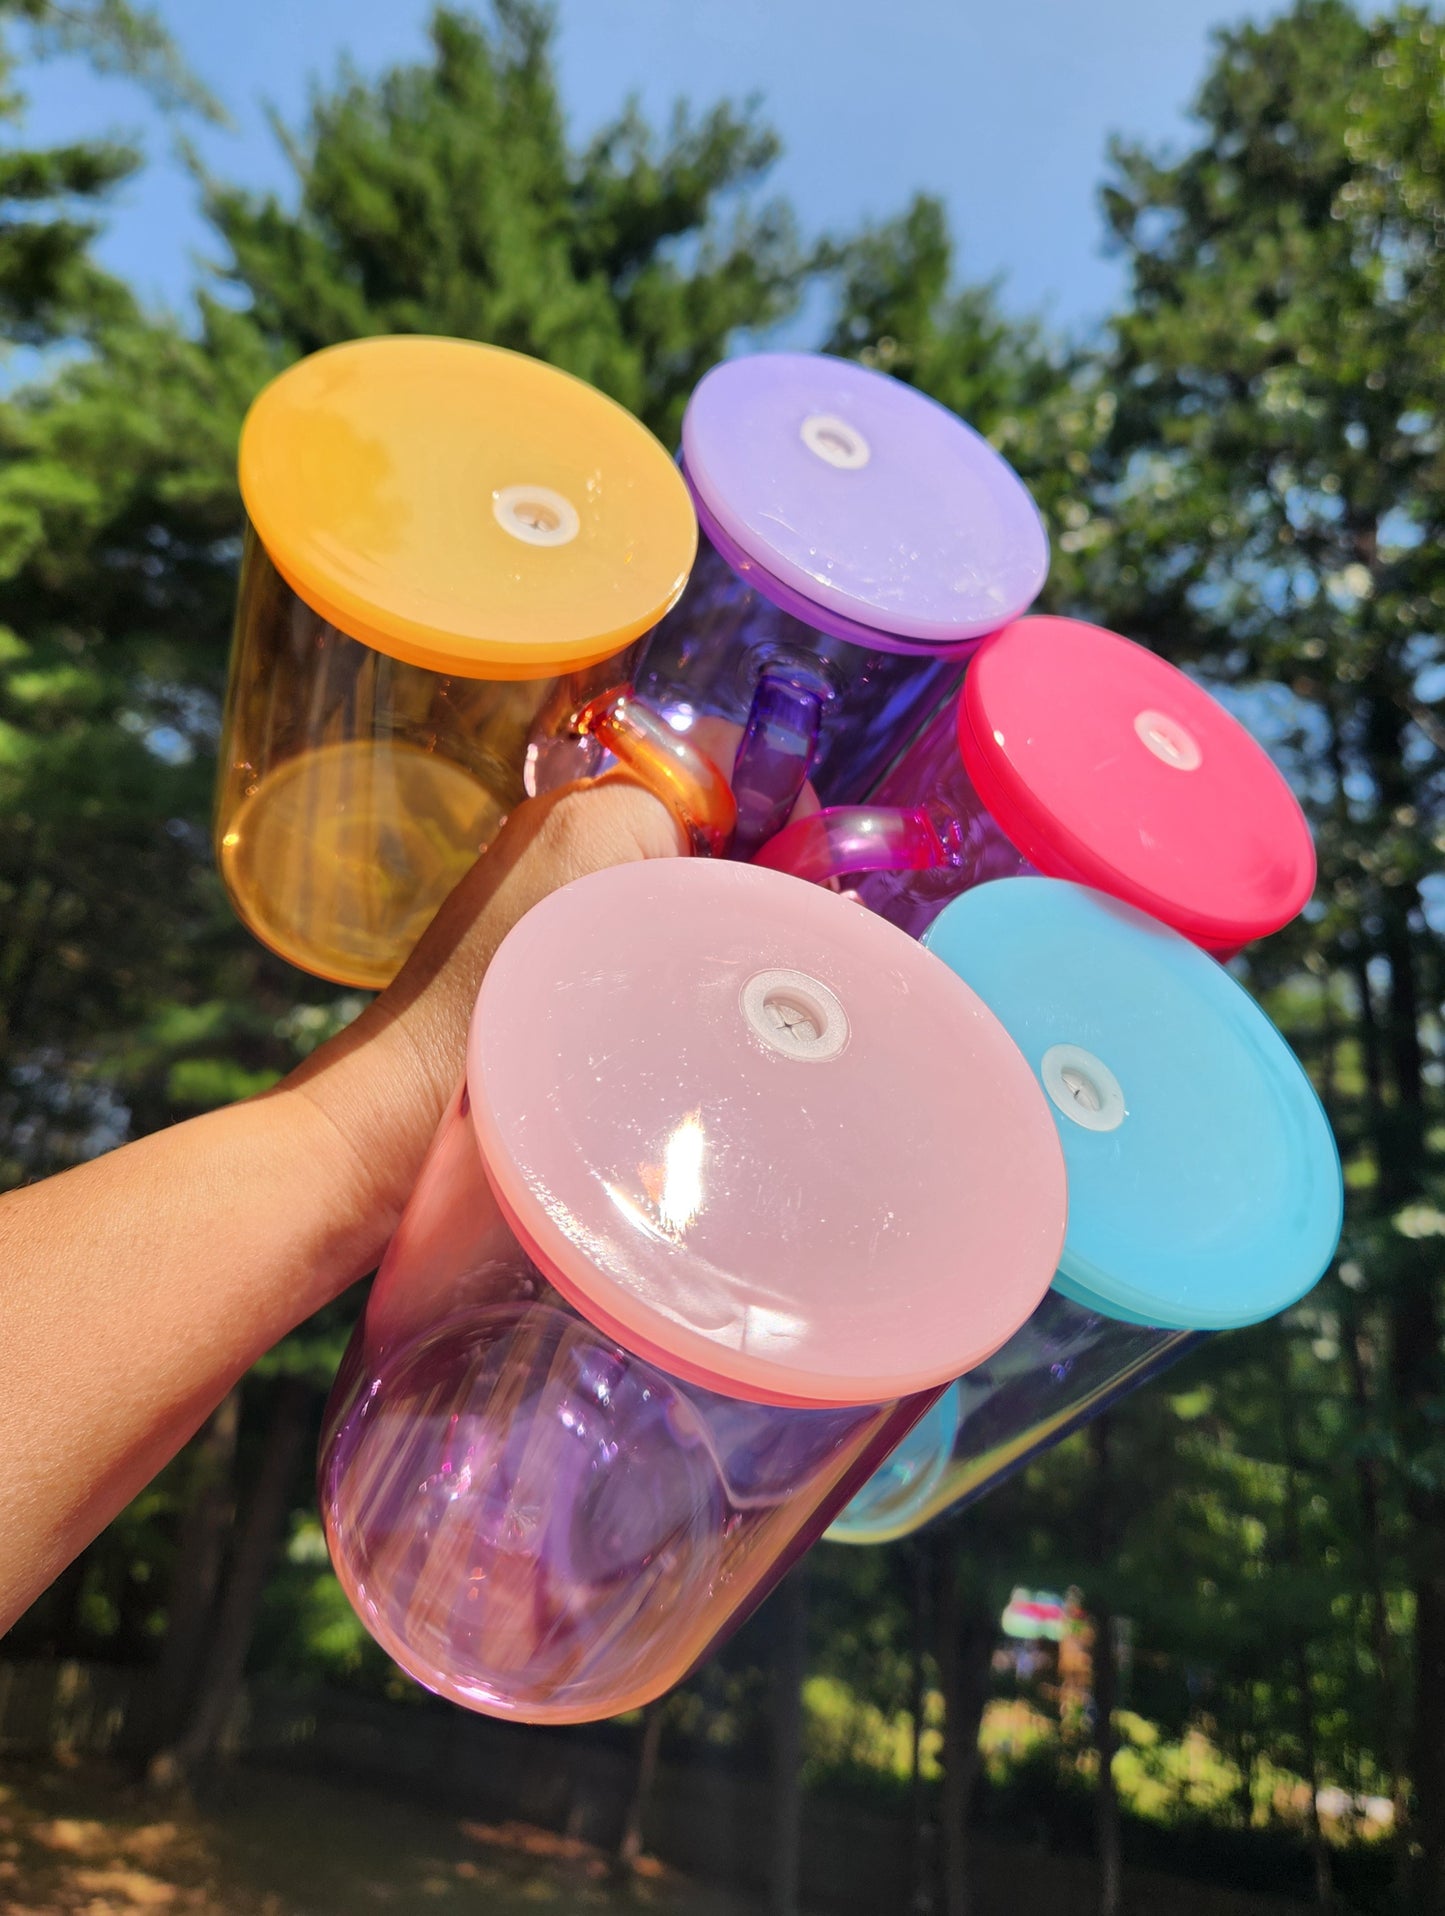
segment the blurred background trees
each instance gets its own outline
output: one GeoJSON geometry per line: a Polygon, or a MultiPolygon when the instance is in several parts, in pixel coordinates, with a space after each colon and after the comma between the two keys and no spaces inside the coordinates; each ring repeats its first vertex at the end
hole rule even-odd
{"type": "MultiPolygon", "coordinates": [[[[638,1735],[644,1768],[694,1750],[749,1766],[768,1748],[777,1674],[805,1665],[802,1771],[809,1790],[893,1805],[913,1829],[913,1904],[956,1914],[967,1905],[970,1828],[1098,1850],[1101,1909],[1118,1908],[1120,1858],[1292,1887],[1322,1905],[1445,1912],[1445,1387],[1442,1371],[1442,750],[1445,734],[1445,22],[1428,6],[1366,17],[1340,0],[1301,0],[1273,23],[1220,35],[1199,92],[1192,144],[1167,159],[1117,145],[1102,190],[1130,294],[1101,338],[1069,342],[1005,316],[994,287],[959,285],[943,211],[925,197],[859,234],[806,237],[767,186],[777,141],[752,110],[704,104],[656,130],[630,108],[580,150],[570,139],[550,64],[548,16],[525,0],[437,13],[423,63],[321,87],[307,125],[282,130],[295,181],[287,201],[205,180],[218,257],[188,319],[148,310],[90,256],[107,195],[143,157],[105,137],[53,152],[25,144],[23,65],[59,43],[143,82],[179,116],[213,112],[146,13],[111,0],[0,0],[0,1182],[20,1182],[269,1083],[360,1003],[290,971],[232,922],[211,867],[205,827],[241,520],[232,466],[244,406],[275,369],[355,333],[421,329],[489,339],[555,360],[628,404],[671,443],[691,384],[716,359],[823,311],[818,343],[912,381],[969,417],[1020,468],[1051,523],[1050,604],[1126,630],[1203,676],[1272,748],[1312,816],[1321,884],[1304,922],[1246,959],[1245,972],[1312,1069],[1346,1157],[1351,1211],[1339,1269],[1284,1323],[1224,1339],[961,1518],[888,1553],[821,1548],[785,1616],[762,1615],[638,1735]],[[997,1627],[1011,1588],[1081,1589],[1094,1637],[1084,1708],[1053,1653],[1015,1655],[997,1627]]],[[[221,1741],[243,1673],[407,1696],[330,1579],[310,1492],[310,1446],[354,1298],[272,1354],[168,1471],[15,1629],[10,1658],[82,1657],[151,1671],[137,1753],[184,1774],[221,1741]]]]}

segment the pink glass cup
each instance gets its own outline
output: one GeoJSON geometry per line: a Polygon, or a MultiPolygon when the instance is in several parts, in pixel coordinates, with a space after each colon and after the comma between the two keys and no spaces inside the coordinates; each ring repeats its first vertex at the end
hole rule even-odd
{"type": "Polygon", "coordinates": [[[867,807],[833,807],[792,822],[759,851],[756,863],[817,882],[855,876],[861,901],[917,938],[953,897],[988,879],[1036,873],[1090,885],[1137,907],[1222,958],[1291,921],[1307,903],[1315,881],[1315,854],[1308,825],[1284,777],[1244,727],[1197,683],[1147,649],[1102,628],[1069,619],[1030,616],[1009,625],[979,646],[958,699],[950,699],[900,758],[867,807]]]}
{"type": "Polygon", "coordinates": [[[952,1380],[990,1355],[1025,1321],[1049,1285],[1063,1240],[1066,1204],[1062,1150],[1042,1092],[1002,1025],[958,977],[893,928],[832,895],[738,864],[663,860],[586,877],[536,906],[501,946],[477,999],[466,1070],[385,1259],[334,1390],[321,1449],[320,1494],[332,1561],[359,1616],[393,1658],[422,1684],[474,1710],[545,1723],[588,1720],[636,1707],[678,1682],[754,1607],[952,1380]]]}

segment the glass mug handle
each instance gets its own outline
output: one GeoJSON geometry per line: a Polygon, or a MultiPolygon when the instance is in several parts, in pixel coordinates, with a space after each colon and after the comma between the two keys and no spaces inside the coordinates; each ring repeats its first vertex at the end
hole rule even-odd
{"type": "Polygon", "coordinates": [[[737,819],[737,805],[726,777],[711,759],[624,688],[614,688],[589,700],[572,714],[568,729],[576,738],[596,740],[617,762],[667,806],[682,827],[693,855],[724,857],[730,848],[737,819]]]}
{"type": "Polygon", "coordinates": [[[538,722],[528,749],[524,783],[530,796],[594,774],[609,753],[672,811],[683,827],[694,855],[750,857],[787,823],[816,760],[827,689],[778,664],[768,664],[759,675],[729,781],[714,761],[637,699],[630,686],[614,686],[580,700],[574,685],[571,703],[565,686],[538,722]]]}
{"type": "Polygon", "coordinates": [[[735,857],[748,858],[786,825],[817,759],[825,694],[819,683],[801,682],[795,674],[770,664],[758,677],[731,778],[739,815],[732,848],[735,857]]]}
{"type": "Polygon", "coordinates": [[[825,809],[789,823],[758,851],[751,862],[821,884],[849,875],[883,871],[914,871],[963,866],[967,856],[959,821],[924,804],[912,809],[877,807],[837,807],[825,809]]]}

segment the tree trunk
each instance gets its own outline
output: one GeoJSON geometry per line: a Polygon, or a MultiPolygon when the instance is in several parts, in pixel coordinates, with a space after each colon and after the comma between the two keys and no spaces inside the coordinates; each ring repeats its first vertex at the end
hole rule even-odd
{"type": "MultiPolygon", "coordinates": [[[[1122,1871],[1119,1811],[1113,1764],[1116,1747],[1114,1712],[1117,1706],[1114,1615],[1109,1602],[1095,1602],[1092,1680],[1096,1758],[1095,1821],[1099,1916],[1118,1916],[1122,1905],[1122,1871]]],[[[1107,1413],[1091,1423],[1089,1440],[1094,1479],[1094,1536],[1104,1582],[1106,1587],[1113,1573],[1120,1535],[1120,1515],[1113,1469],[1111,1420],[1107,1413]]]]}
{"type": "Polygon", "coordinates": [[[193,1771],[216,1757],[235,1707],[265,1582],[285,1526],[296,1463],[309,1429],[310,1388],[303,1380],[287,1377],[278,1382],[258,1477],[238,1532],[232,1564],[189,1721],[175,1742],[155,1759],[150,1768],[151,1782],[163,1786],[182,1784],[193,1771]]]}
{"type": "MultiPolygon", "coordinates": [[[[1358,1028],[1365,1082],[1368,1132],[1377,1167],[1384,1130],[1384,1095],[1382,1049],[1369,970],[1370,952],[1361,929],[1356,931],[1353,940],[1344,940],[1350,953],[1345,967],[1353,978],[1358,1004],[1358,1028]]],[[[1331,810],[1336,831],[1345,839],[1352,829],[1348,788],[1350,773],[1343,742],[1343,729],[1346,719],[1338,699],[1327,691],[1322,705],[1327,719],[1325,753],[1332,777],[1331,810]]]]}
{"type": "Polygon", "coordinates": [[[114,1598],[116,1622],[107,1648],[118,1663],[131,1668],[145,1667],[154,1646],[150,1627],[157,1608],[157,1595],[144,1566],[127,1552],[115,1566],[114,1573],[120,1586],[114,1598]]]}
{"type": "MultiPolygon", "coordinates": [[[[1410,1574],[1416,1604],[1412,1749],[1414,1813],[1410,1838],[1417,1865],[1412,1903],[1419,1916],[1445,1916],[1445,1639],[1445,1493],[1431,1474],[1409,1474],[1404,1483],[1410,1574]]],[[[1393,1094],[1383,1111],[1371,1115],[1378,1180],[1374,1202],[1385,1217],[1426,1190],[1429,1161],[1415,925],[1422,913],[1418,884],[1381,874],[1373,902],[1380,929],[1376,947],[1389,966],[1381,1036],[1393,1094]]],[[[1398,1240],[1390,1299],[1390,1378],[1396,1416],[1395,1436],[1405,1457],[1429,1458],[1438,1442],[1438,1410],[1445,1388],[1438,1264],[1429,1246],[1398,1240]]],[[[1411,676],[1403,658],[1384,650],[1364,688],[1363,753],[1382,817],[1393,817],[1417,799],[1417,779],[1404,751],[1411,676]]]]}
{"type": "Polygon", "coordinates": [[[995,1635],[992,1617],[974,1605],[964,1612],[959,1581],[959,1544],[952,1538],[939,1549],[936,1612],[938,1666],[944,1706],[943,1751],[943,1784],[940,1809],[940,1855],[943,1916],[969,1916],[972,1905],[970,1874],[970,1805],[979,1765],[979,1734],[987,1696],[989,1664],[995,1635]]]}
{"type": "MultiPolygon", "coordinates": [[[[1316,1905],[1327,1910],[1333,1907],[1333,1887],[1330,1857],[1319,1813],[1319,1773],[1316,1724],[1309,1643],[1297,1621],[1289,1631],[1289,1655],[1299,1700],[1301,1752],[1309,1796],[1309,1839],[1316,1905]]],[[[1281,1354],[1279,1403],[1282,1446],[1285,1468],[1283,1523],[1285,1560],[1290,1573],[1297,1576],[1305,1571],[1300,1522],[1300,1458],[1289,1337],[1281,1322],[1278,1326],[1278,1342],[1281,1354]]]]}
{"type": "Polygon", "coordinates": [[[1123,1890],[1119,1806],[1112,1764],[1117,1748],[1114,1715],[1117,1704],[1115,1645],[1115,1621],[1112,1611],[1101,1606],[1095,1610],[1095,1640],[1093,1656],[1093,1692],[1095,1712],[1095,1744],[1098,1764],[1095,1797],[1095,1827],[1098,1868],[1098,1916],[1120,1916],[1123,1890]]]}
{"type": "Polygon", "coordinates": [[[1307,1647],[1302,1640],[1297,1639],[1294,1654],[1296,1680],[1301,1700],[1301,1732],[1302,1750],[1309,1796],[1309,1835],[1316,1906],[1329,1911],[1334,1905],[1331,1859],[1319,1812],[1319,1775],[1312,1677],[1307,1647]]]}
{"type": "Polygon", "coordinates": [[[921,1916],[932,1904],[926,1840],[926,1804],[921,1765],[927,1702],[927,1661],[929,1614],[929,1582],[933,1551],[929,1538],[915,1538],[908,1550],[912,1603],[910,1694],[911,1739],[909,1805],[909,1867],[907,1909],[921,1916]]]}
{"type": "Polygon", "coordinates": [[[1441,1727],[1445,1722],[1445,1572],[1416,1578],[1416,1628],[1414,1771],[1415,1801],[1414,1836],[1419,1851],[1415,1905],[1421,1916],[1441,1916],[1445,1909],[1445,1737],[1441,1727]]]}
{"type": "Polygon", "coordinates": [[[657,1770],[664,1719],[665,1701],[657,1700],[644,1707],[632,1788],[614,1855],[615,1874],[626,1877],[631,1874],[643,1850],[644,1822],[657,1770]]]}
{"type": "Polygon", "coordinates": [[[181,1730],[193,1698],[207,1630],[214,1612],[225,1549],[234,1518],[234,1472],[242,1393],[239,1385],[228,1394],[194,1441],[187,1505],[181,1524],[167,1602],[168,1627],[150,1695],[140,1754],[148,1760],[166,1747],[181,1730]]]}
{"type": "MultiPolygon", "coordinates": [[[[1411,1584],[1415,1600],[1414,1685],[1411,1738],[1413,1810],[1408,1836],[1415,1865],[1412,1906],[1419,1916],[1445,1916],[1445,1687],[1445,1501],[1433,1483],[1407,1476],[1405,1487],[1411,1584]]],[[[1435,1277],[1425,1246],[1402,1246],[1406,1268],[1398,1281],[1392,1311],[1392,1374],[1406,1455],[1425,1454],[1438,1439],[1435,1421],[1439,1400],[1441,1327],[1435,1277]]]]}
{"type": "Polygon", "coordinates": [[[774,1597],[778,1635],[775,1655],[772,1712],[772,1790],[774,1821],[769,1874],[769,1916],[799,1916],[801,1870],[803,1685],[807,1675],[808,1597],[808,1563],[805,1556],[785,1578],[774,1597]]]}
{"type": "MultiPolygon", "coordinates": [[[[1393,1816],[1391,1842],[1394,1855],[1394,1883],[1397,1900],[1403,1908],[1407,1893],[1410,1863],[1407,1830],[1409,1811],[1408,1754],[1404,1702],[1395,1640],[1390,1625],[1386,1588],[1383,1495],[1378,1464],[1373,1456],[1360,1450],[1355,1462],[1369,1619],[1368,1632],[1376,1664],[1381,1695],[1381,1718],[1393,1816]]],[[[1342,1334],[1358,1428],[1363,1434],[1373,1420],[1373,1404],[1361,1325],[1352,1315],[1342,1334]]]]}
{"type": "MultiPolygon", "coordinates": [[[[43,837],[31,852],[32,879],[23,892],[19,909],[9,913],[5,974],[0,989],[0,1060],[4,1060],[20,1033],[25,1030],[31,994],[44,966],[53,963],[54,944],[53,925],[61,900],[61,887],[41,871],[40,862],[46,855],[43,837]],[[20,957],[12,956],[21,938],[20,957]]],[[[32,1171],[37,1152],[26,1153],[26,1173],[32,1171]]],[[[47,1127],[37,1126],[37,1141],[43,1145],[47,1127]]]]}

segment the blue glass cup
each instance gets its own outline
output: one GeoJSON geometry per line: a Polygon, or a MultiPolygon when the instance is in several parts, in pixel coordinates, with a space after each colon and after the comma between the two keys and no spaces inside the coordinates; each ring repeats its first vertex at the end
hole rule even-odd
{"type": "Polygon", "coordinates": [[[1319,1099],[1290,1048],[1249,994],[1200,948],[1132,907],[1069,881],[1020,876],[981,885],[948,904],[923,941],[990,1006],[1018,1045],[1050,1099],[1069,1174],[1069,1220],[1059,1268],[1049,1292],[1028,1322],[992,1356],[963,1376],[830,1527],[831,1539],[862,1543],[890,1541],[975,1498],[1214,1333],[1266,1320],[1292,1306],[1319,1280],[1337,1251],[1344,1191],[1338,1153],[1319,1099]]]}

